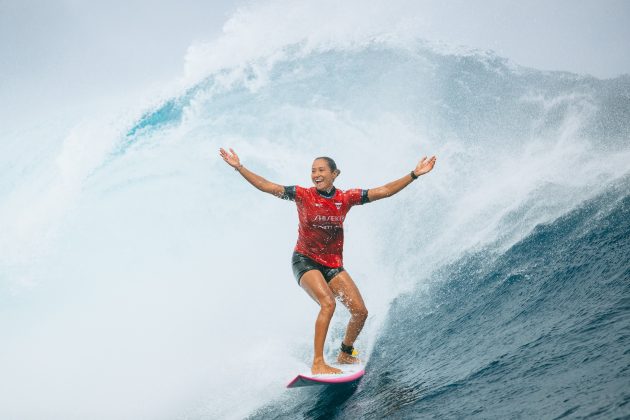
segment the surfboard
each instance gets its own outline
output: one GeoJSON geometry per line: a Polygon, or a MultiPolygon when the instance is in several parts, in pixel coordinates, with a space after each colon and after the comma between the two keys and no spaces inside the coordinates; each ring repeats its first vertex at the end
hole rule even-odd
{"type": "Polygon", "coordinates": [[[340,374],[320,374],[314,375],[310,373],[310,369],[303,373],[298,374],[287,386],[287,388],[292,388],[309,386],[324,385],[347,384],[359,380],[365,373],[364,365],[358,364],[353,365],[332,365],[344,371],[340,374]]]}

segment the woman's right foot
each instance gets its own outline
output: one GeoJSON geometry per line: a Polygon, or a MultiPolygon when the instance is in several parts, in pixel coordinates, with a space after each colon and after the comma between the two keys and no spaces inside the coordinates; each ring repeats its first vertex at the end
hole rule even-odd
{"type": "Polygon", "coordinates": [[[312,374],[339,374],[343,373],[343,371],[337,368],[335,368],[323,362],[316,363],[314,362],[311,369],[312,374]]]}

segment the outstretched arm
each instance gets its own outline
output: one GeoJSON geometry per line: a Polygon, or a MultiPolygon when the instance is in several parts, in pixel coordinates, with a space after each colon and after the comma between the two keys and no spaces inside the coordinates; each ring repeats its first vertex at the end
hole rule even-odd
{"type": "Polygon", "coordinates": [[[247,169],[241,164],[239,158],[232,148],[229,153],[221,147],[220,149],[220,155],[227,164],[231,166],[237,171],[251,184],[258,189],[264,192],[280,197],[284,196],[284,187],[269,181],[247,169]]]}
{"type": "Polygon", "coordinates": [[[380,187],[368,190],[368,198],[370,202],[391,196],[397,193],[406,187],[418,177],[431,171],[436,163],[436,157],[434,156],[428,159],[425,155],[420,161],[412,172],[399,179],[380,187]]]}

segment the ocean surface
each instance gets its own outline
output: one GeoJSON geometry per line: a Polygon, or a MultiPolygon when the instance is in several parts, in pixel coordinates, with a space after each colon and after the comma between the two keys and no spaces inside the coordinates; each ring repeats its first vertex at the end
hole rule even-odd
{"type": "Polygon", "coordinates": [[[267,405],[248,418],[565,418],[628,418],[630,399],[629,381],[630,369],[630,189],[627,177],[604,192],[550,223],[538,225],[530,234],[504,252],[476,251],[442,268],[435,274],[436,284],[428,288],[415,290],[397,297],[389,309],[388,318],[377,339],[366,367],[367,373],[358,384],[304,391],[297,397],[267,405]]]}
{"type": "MultiPolygon", "coordinates": [[[[47,130],[30,128],[12,133],[3,141],[0,174],[0,418],[42,419],[389,418],[628,418],[630,407],[630,76],[601,80],[588,76],[523,68],[491,52],[450,48],[413,38],[370,37],[350,42],[289,42],[238,60],[198,50],[188,58],[207,64],[207,71],[174,94],[152,98],[140,108],[47,130]],[[285,390],[285,384],[311,361],[313,326],[318,308],[293,280],[289,261],[298,231],[294,204],[257,192],[219,158],[218,147],[234,147],[247,167],[278,184],[310,186],[310,166],[314,156],[332,155],[342,172],[335,185],[342,189],[376,187],[407,174],[423,155],[438,155],[437,167],[394,197],[353,209],[346,219],[344,265],[359,286],[371,315],[356,345],[366,363],[366,377],[353,386],[285,390]]],[[[325,346],[327,358],[335,357],[349,315],[339,304],[325,346]]]]}

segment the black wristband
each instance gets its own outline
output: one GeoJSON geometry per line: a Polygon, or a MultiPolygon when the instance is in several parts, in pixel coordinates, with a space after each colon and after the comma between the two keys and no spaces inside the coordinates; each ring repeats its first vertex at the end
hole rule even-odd
{"type": "Polygon", "coordinates": [[[416,176],[413,170],[412,172],[411,170],[410,175],[413,181],[414,180],[418,178],[417,174],[416,176]]]}

